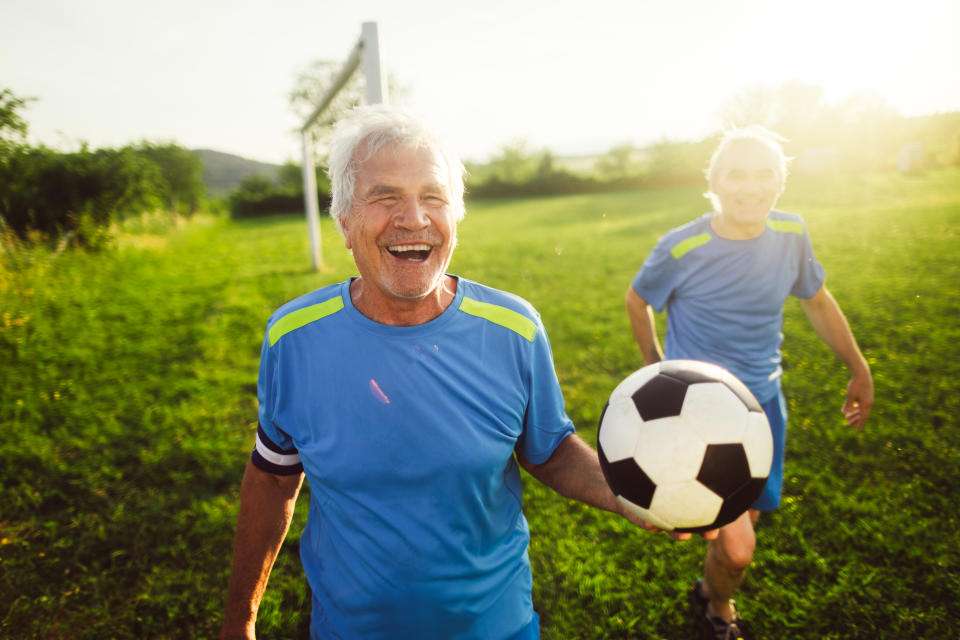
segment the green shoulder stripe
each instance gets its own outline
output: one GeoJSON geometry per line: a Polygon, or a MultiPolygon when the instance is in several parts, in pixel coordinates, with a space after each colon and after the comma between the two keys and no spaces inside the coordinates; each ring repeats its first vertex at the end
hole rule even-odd
{"type": "Polygon", "coordinates": [[[344,305],[341,297],[337,296],[320,303],[299,309],[283,316],[272,325],[268,331],[269,343],[271,347],[284,335],[307,324],[332,314],[342,309],[344,305]]]}
{"type": "Polygon", "coordinates": [[[672,248],[670,252],[675,259],[678,259],[691,250],[701,246],[709,242],[712,236],[707,232],[704,233],[688,238],[679,243],[672,248]]]}
{"type": "Polygon", "coordinates": [[[769,228],[775,231],[803,235],[803,227],[802,222],[785,220],[773,220],[768,218],[766,223],[769,228]]]}
{"type": "Polygon", "coordinates": [[[529,341],[533,342],[537,330],[536,325],[533,321],[519,313],[501,306],[483,302],[464,297],[460,306],[460,310],[468,314],[485,319],[491,322],[509,329],[520,335],[529,341]]]}

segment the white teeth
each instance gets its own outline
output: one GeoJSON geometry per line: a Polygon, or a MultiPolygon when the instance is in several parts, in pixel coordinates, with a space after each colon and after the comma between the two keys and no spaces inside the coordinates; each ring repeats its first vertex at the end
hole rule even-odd
{"type": "Polygon", "coordinates": [[[430,246],[426,244],[411,244],[409,245],[392,245],[387,247],[389,251],[394,252],[419,251],[430,251],[430,246]]]}

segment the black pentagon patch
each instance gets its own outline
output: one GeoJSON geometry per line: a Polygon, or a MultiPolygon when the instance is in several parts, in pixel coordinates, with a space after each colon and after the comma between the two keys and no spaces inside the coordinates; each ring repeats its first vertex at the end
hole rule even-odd
{"type": "Polygon", "coordinates": [[[599,446],[598,452],[602,470],[608,484],[616,495],[620,495],[641,508],[649,509],[656,486],[631,457],[611,464],[599,446]]]}
{"type": "Polygon", "coordinates": [[[699,533],[724,526],[732,522],[753,505],[762,493],[766,483],[766,478],[752,478],[749,482],[724,501],[718,514],[713,523],[704,526],[687,528],[679,528],[675,531],[682,532],[699,533]]]}
{"type": "Polygon", "coordinates": [[[633,393],[632,398],[639,414],[644,421],[648,421],[666,417],[680,415],[688,384],[673,377],[659,374],[648,381],[633,393]]]}
{"type": "Polygon", "coordinates": [[[718,382],[717,371],[716,367],[696,361],[686,360],[665,360],[660,363],[660,370],[661,375],[667,375],[678,379],[689,384],[709,382],[718,382]]]}
{"type": "Polygon", "coordinates": [[[752,478],[750,481],[733,494],[725,499],[714,525],[714,528],[727,524],[735,520],[755,503],[762,493],[766,483],[766,478],[752,478]]]}
{"type": "Polygon", "coordinates": [[[749,464],[742,443],[732,444],[711,444],[707,446],[697,480],[722,498],[732,495],[751,480],[749,464]]]}

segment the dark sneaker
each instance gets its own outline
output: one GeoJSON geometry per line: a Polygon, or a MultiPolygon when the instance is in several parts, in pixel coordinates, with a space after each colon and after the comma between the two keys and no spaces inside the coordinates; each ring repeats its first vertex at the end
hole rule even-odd
{"type": "MultiPolygon", "coordinates": [[[[703,640],[747,640],[744,630],[744,622],[734,608],[734,619],[729,623],[717,616],[711,616],[708,612],[709,600],[703,595],[701,579],[689,590],[689,599],[703,640]]],[[[733,609],[733,600],[730,605],[733,609]]]]}

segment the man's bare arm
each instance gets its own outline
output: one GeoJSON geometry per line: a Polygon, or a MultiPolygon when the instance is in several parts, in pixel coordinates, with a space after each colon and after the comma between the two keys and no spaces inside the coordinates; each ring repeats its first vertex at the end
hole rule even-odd
{"type": "MultiPolygon", "coordinates": [[[[575,434],[571,434],[562,441],[548,460],[540,464],[534,464],[527,460],[518,452],[517,457],[522,467],[539,481],[562,495],[623,516],[635,524],[649,531],[658,531],[656,527],[644,521],[626,508],[615,496],[604,478],[597,452],[575,434]]],[[[683,540],[691,537],[689,533],[670,534],[676,539],[683,540]]],[[[707,533],[703,537],[710,539],[715,538],[718,532],[715,530],[707,533]]]]}
{"type": "Polygon", "coordinates": [[[847,389],[845,402],[842,409],[848,423],[861,429],[868,417],[874,401],[872,376],[869,366],[859,348],[847,321],[838,304],[824,285],[814,296],[808,299],[801,299],[801,305],[817,334],[850,371],[851,379],[847,389]]]}
{"type": "Polygon", "coordinates": [[[649,304],[634,291],[632,287],[628,287],[625,303],[635,339],[642,353],[645,364],[652,364],[663,359],[663,352],[656,333],[656,328],[653,310],[649,304]]]}
{"type": "Polygon", "coordinates": [[[274,475],[260,470],[248,461],[241,487],[241,499],[234,545],[234,553],[224,621],[220,635],[221,639],[236,638],[254,638],[256,615],[273,566],[289,527],[303,478],[303,473],[287,476],[274,475]]]}

